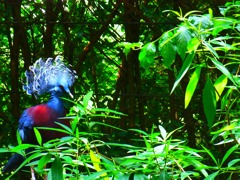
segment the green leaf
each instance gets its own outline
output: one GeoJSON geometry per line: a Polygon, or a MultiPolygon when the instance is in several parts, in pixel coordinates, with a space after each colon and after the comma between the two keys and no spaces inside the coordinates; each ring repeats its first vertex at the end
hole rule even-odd
{"type": "Polygon", "coordinates": [[[34,132],[39,145],[42,145],[42,138],[40,133],[38,129],[34,127],[33,130],[34,128],[34,132]]]}
{"type": "Polygon", "coordinates": [[[61,161],[59,156],[56,156],[54,161],[53,162],[50,170],[48,175],[48,179],[51,180],[63,180],[63,169],[61,161]]]}
{"type": "Polygon", "coordinates": [[[123,53],[124,52],[126,56],[127,58],[127,56],[131,50],[132,49],[140,48],[142,46],[142,42],[128,43],[130,42],[120,42],[122,43],[118,43],[115,47],[124,47],[123,53]]]}
{"type": "Polygon", "coordinates": [[[162,41],[159,41],[159,51],[160,53],[163,58],[163,62],[164,66],[166,66],[168,68],[172,65],[175,59],[176,55],[176,50],[175,43],[173,43],[172,36],[173,36],[172,32],[167,32],[163,35],[162,39],[159,39],[162,41]]]}
{"type": "Polygon", "coordinates": [[[217,53],[212,46],[212,45],[205,41],[204,40],[202,44],[207,48],[205,49],[208,49],[216,58],[220,58],[219,57],[217,53]]]}
{"type": "Polygon", "coordinates": [[[167,134],[166,130],[161,126],[159,124],[160,133],[161,131],[161,136],[162,136],[164,140],[166,140],[167,134]]]}
{"type": "Polygon", "coordinates": [[[212,33],[213,37],[214,36],[218,35],[220,31],[221,32],[223,30],[227,29],[231,29],[233,28],[232,25],[234,22],[233,20],[225,18],[213,18],[212,20],[214,25],[212,33]]]}
{"type": "Polygon", "coordinates": [[[221,100],[221,110],[224,110],[227,105],[228,105],[229,99],[229,95],[232,93],[233,89],[228,89],[228,90],[224,95],[221,100]]]}
{"type": "Polygon", "coordinates": [[[83,100],[83,104],[85,111],[87,109],[88,105],[89,102],[93,94],[93,91],[89,91],[84,97],[83,100]]]}
{"type": "Polygon", "coordinates": [[[187,108],[191,100],[197,86],[200,76],[201,71],[201,67],[200,66],[196,68],[191,77],[186,89],[185,96],[185,109],[187,108]]]}
{"type": "Polygon", "coordinates": [[[191,39],[188,44],[187,48],[189,52],[195,51],[194,52],[197,50],[200,43],[199,39],[196,37],[195,37],[191,39]]]}
{"type": "Polygon", "coordinates": [[[222,160],[221,165],[221,167],[226,160],[233,152],[234,151],[239,147],[238,144],[234,146],[229,149],[225,154],[222,160]]]}
{"type": "Polygon", "coordinates": [[[159,180],[170,180],[171,179],[167,171],[165,169],[161,172],[159,180]]]}
{"type": "Polygon", "coordinates": [[[215,177],[218,175],[219,171],[217,171],[213,173],[206,177],[204,180],[215,180],[215,177]]]}
{"type": "Polygon", "coordinates": [[[240,162],[240,159],[233,159],[235,160],[231,160],[228,164],[228,167],[231,167],[237,163],[240,162]]]}
{"type": "Polygon", "coordinates": [[[216,101],[218,101],[225,87],[227,85],[228,79],[223,73],[215,82],[214,85],[216,92],[217,90],[216,95],[216,101]]]}
{"type": "Polygon", "coordinates": [[[220,62],[214,58],[210,58],[213,63],[216,67],[218,69],[226,76],[232,81],[235,86],[237,86],[237,85],[232,75],[224,65],[220,62]]]}
{"type": "Polygon", "coordinates": [[[143,174],[138,173],[134,174],[133,180],[148,180],[149,178],[144,174],[143,174]]]}
{"type": "Polygon", "coordinates": [[[191,38],[191,34],[187,27],[183,26],[180,26],[178,30],[179,33],[177,37],[176,36],[177,41],[176,45],[177,49],[177,52],[180,56],[182,60],[184,60],[186,55],[187,49],[188,44],[192,37],[191,38]]]}
{"type": "Polygon", "coordinates": [[[214,122],[214,118],[216,113],[216,101],[215,90],[213,85],[209,77],[207,77],[207,80],[203,90],[203,104],[204,112],[206,116],[208,123],[209,128],[211,128],[214,122]]]}
{"type": "Polygon", "coordinates": [[[156,47],[154,43],[149,43],[145,45],[141,50],[139,54],[139,58],[138,56],[141,65],[144,69],[148,69],[154,62],[154,59],[156,51],[156,47]]]}
{"type": "Polygon", "coordinates": [[[27,149],[28,148],[32,147],[36,147],[36,145],[28,144],[21,144],[11,149],[11,152],[16,152],[27,149]]]}
{"type": "Polygon", "coordinates": [[[192,63],[193,59],[195,55],[195,53],[191,52],[193,53],[188,54],[188,55],[185,60],[176,79],[176,81],[175,81],[172,89],[170,94],[174,91],[176,87],[187,72],[192,63]]]}
{"type": "Polygon", "coordinates": [[[218,163],[216,159],[210,150],[209,150],[203,146],[202,146],[204,149],[212,159],[214,161],[215,165],[218,165],[218,163]]]}
{"type": "Polygon", "coordinates": [[[38,163],[38,168],[39,170],[43,170],[44,166],[49,162],[52,156],[52,155],[48,153],[48,154],[45,155],[41,157],[41,158],[38,163]]]}
{"type": "Polygon", "coordinates": [[[0,148],[0,153],[3,153],[10,152],[9,149],[5,148],[0,148]]]}

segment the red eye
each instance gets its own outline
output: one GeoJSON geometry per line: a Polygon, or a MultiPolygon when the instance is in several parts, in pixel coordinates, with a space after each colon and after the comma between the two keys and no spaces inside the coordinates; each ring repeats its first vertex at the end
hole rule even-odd
{"type": "Polygon", "coordinates": [[[64,87],[61,85],[59,85],[59,88],[62,90],[64,90],[64,87]]]}

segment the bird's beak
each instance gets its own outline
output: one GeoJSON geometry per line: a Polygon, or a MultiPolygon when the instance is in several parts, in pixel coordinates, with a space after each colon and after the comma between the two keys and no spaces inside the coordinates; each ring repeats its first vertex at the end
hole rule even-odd
{"type": "Polygon", "coordinates": [[[73,97],[74,99],[74,97],[68,88],[66,91],[72,99],[73,97]]]}
{"type": "Polygon", "coordinates": [[[71,98],[73,99],[74,97],[70,91],[68,93],[71,98]]]}

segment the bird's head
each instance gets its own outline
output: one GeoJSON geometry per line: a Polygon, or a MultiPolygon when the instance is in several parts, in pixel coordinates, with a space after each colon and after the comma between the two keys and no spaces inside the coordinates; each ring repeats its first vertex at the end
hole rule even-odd
{"type": "Polygon", "coordinates": [[[37,95],[41,95],[45,93],[50,93],[59,96],[64,93],[68,93],[72,98],[73,96],[70,91],[70,89],[74,82],[77,77],[76,72],[67,67],[59,56],[58,55],[55,59],[51,58],[49,58],[45,61],[41,59],[37,60],[33,65],[29,67],[29,71],[26,71],[25,75],[27,80],[25,86],[24,84],[23,89],[30,95],[32,94],[37,95]]]}

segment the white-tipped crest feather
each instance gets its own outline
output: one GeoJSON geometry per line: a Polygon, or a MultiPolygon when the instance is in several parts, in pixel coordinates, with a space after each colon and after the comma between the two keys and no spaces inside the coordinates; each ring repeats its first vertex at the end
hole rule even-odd
{"type": "Polygon", "coordinates": [[[75,71],[70,69],[65,65],[60,56],[58,56],[54,59],[49,57],[46,61],[41,58],[36,61],[33,65],[29,67],[29,71],[25,71],[26,80],[26,84],[23,85],[23,89],[30,95],[34,94],[35,95],[41,95],[45,93],[48,93],[55,90],[56,87],[61,86],[66,90],[67,90],[72,86],[74,82],[77,77],[75,71]]]}

